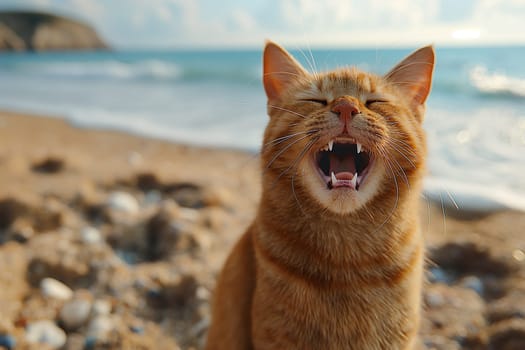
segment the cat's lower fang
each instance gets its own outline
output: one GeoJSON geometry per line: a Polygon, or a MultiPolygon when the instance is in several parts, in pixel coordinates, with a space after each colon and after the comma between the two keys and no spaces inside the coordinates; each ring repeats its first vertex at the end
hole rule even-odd
{"type": "Polygon", "coordinates": [[[352,179],[348,180],[347,179],[341,180],[337,179],[337,178],[334,172],[331,172],[330,177],[330,179],[327,184],[328,189],[332,189],[336,187],[349,187],[358,190],[359,184],[361,179],[358,179],[358,175],[357,172],[353,175],[352,179]]]}

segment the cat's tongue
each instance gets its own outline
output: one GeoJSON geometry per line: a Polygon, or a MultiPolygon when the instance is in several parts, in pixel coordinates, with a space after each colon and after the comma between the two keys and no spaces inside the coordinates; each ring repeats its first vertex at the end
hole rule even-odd
{"type": "Polygon", "coordinates": [[[356,172],[355,162],[354,157],[350,155],[346,156],[340,157],[333,153],[330,153],[330,174],[333,172],[338,180],[351,180],[353,176],[356,172]]]}

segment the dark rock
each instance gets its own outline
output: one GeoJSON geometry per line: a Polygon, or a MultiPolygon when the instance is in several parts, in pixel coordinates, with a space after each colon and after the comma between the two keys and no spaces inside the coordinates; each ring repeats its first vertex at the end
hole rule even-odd
{"type": "Polygon", "coordinates": [[[488,349],[507,350],[521,350],[525,349],[525,320],[521,319],[516,319],[512,320],[504,321],[497,324],[491,328],[488,349]]]}
{"type": "Polygon", "coordinates": [[[190,183],[178,183],[165,186],[164,191],[168,194],[180,205],[184,207],[197,209],[205,207],[205,196],[201,187],[197,185],[190,183]]]}
{"type": "Polygon", "coordinates": [[[83,50],[106,49],[107,45],[103,41],[98,35],[93,28],[79,21],[63,17],[41,12],[17,11],[2,11],[0,14],[0,51],[19,51],[28,50],[37,51],[60,50],[83,50]]]}
{"type": "Polygon", "coordinates": [[[9,227],[17,218],[27,213],[29,209],[27,205],[15,199],[11,198],[6,198],[1,200],[0,201],[0,229],[5,229],[9,227]]]}
{"type": "Polygon", "coordinates": [[[148,260],[157,260],[168,256],[174,252],[179,236],[179,231],[176,225],[173,224],[173,218],[169,212],[160,210],[157,214],[150,218],[146,225],[147,255],[148,260]]]}
{"type": "Polygon", "coordinates": [[[431,251],[429,258],[439,266],[448,271],[452,271],[459,275],[458,277],[472,274],[477,275],[483,274],[504,277],[512,271],[511,267],[505,262],[493,257],[488,250],[473,243],[448,243],[438,248],[431,251]]]}
{"type": "Polygon", "coordinates": [[[54,174],[59,172],[63,170],[65,166],[65,162],[62,159],[50,157],[43,160],[32,165],[31,169],[35,172],[46,174],[54,174]]]}
{"type": "Polygon", "coordinates": [[[151,173],[141,173],[143,174],[138,174],[136,177],[136,187],[140,189],[141,191],[145,192],[153,190],[162,190],[163,185],[162,184],[157,178],[155,174],[151,173]]]}
{"type": "Polygon", "coordinates": [[[6,335],[2,334],[1,336],[0,334],[0,347],[3,347],[7,349],[7,350],[11,350],[15,348],[16,344],[16,341],[14,337],[10,335],[6,335]]]}

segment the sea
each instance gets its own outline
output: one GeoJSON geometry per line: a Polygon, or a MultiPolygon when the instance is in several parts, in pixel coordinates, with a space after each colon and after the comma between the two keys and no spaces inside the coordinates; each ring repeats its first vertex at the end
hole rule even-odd
{"type": "MultiPolygon", "coordinates": [[[[261,50],[225,50],[121,51],[60,53],[5,53],[0,55],[0,109],[57,116],[81,127],[112,129],[184,143],[214,147],[240,149],[257,153],[267,120],[264,91],[261,82],[261,50]]],[[[474,211],[491,211],[509,208],[525,211],[525,47],[496,47],[478,48],[436,47],[437,60],[432,91],[427,103],[427,113],[424,125],[428,135],[429,148],[428,175],[425,180],[424,196],[445,206],[474,211]]],[[[382,75],[409,53],[411,49],[291,49],[291,53],[309,70],[321,71],[346,66],[356,66],[382,75]]]]}

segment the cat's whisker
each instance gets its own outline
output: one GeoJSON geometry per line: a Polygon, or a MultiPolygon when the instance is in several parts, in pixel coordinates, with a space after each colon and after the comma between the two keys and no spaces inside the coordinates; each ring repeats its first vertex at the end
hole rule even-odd
{"type": "Polygon", "coordinates": [[[263,148],[270,146],[275,146],[293,137],[306,134],[310,134],[314,131],[312,130],[308,130],[310,131],[303,131],[288,135],[283,136],[270,141],[263,145],[263,148]]]}
{"type": "Polygon", "coordinates": [[[299,142],[310,136],[310,133],[299,138],[294,140],[278,152],[268,163],[265,168],[268,169],[269,169],[274,162],[285,152],[295,144],[298,142],[299,142]]]}
{"type": "Polygon", "coordinates": [[[295,111],[285,108],[278,106],[268,104],[267,106],[271,108],[283,111],[300,117],[304,119],[305,119],[308,117],[304,115],[295,111]]]}
{"type": "Polygon", "coordinates": [[[308,143],[303,149],[300,154],[296,157],[292,164],[286,168],[283,172],[280,173],[276,180],[277,181],[279,181],[282,176],[292,169],[296,167],[298,163],[302,160],[308,151],[310,151],[311,147],[318,141],[319,137],[316,137],[311,140],[308,143]]]}

